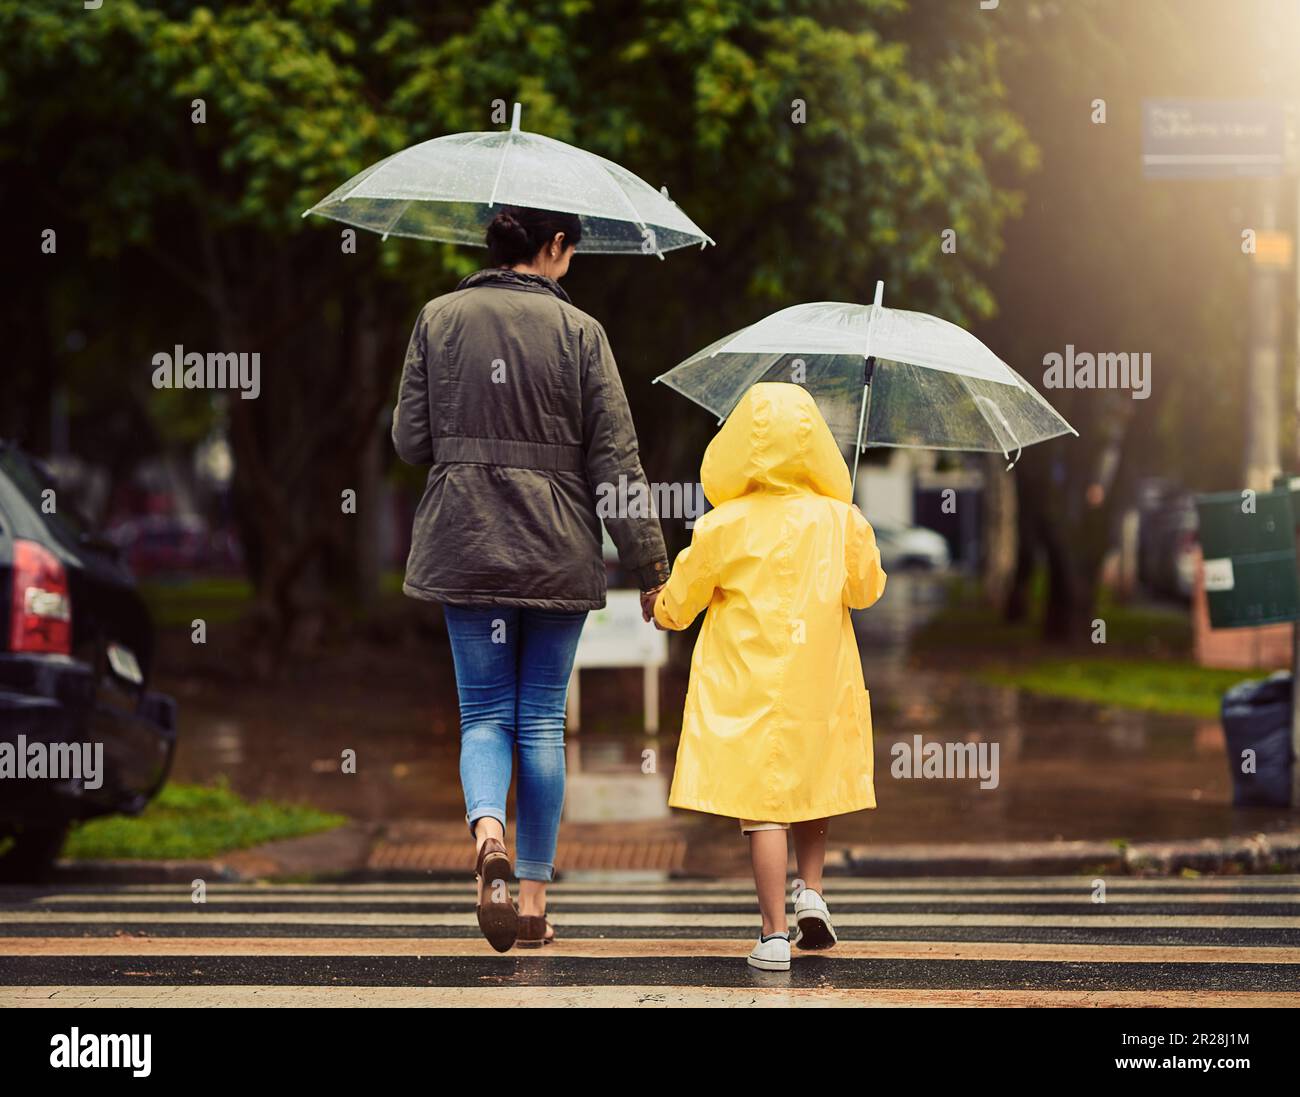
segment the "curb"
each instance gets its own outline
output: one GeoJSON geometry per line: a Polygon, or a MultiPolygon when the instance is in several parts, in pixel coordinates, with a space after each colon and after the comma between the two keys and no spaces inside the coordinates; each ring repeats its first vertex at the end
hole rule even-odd
{"type": "Polygon", "coordinates": [[[1131,843],[1083,841],[957,844],[880,847],[852,847],[828,853],[826,872],[838,876],[1002,876],[1099,873],[1138,876],[1176,875],[1186,871],[1211,874],[1273,873],[1300,870],[1300,829],[1215,839],[1131,843]]]}
{"type": "Polygon", "coordinates": [[[376,824],[351,823],[316,834],[276,841],[242,850],[235,850],[207,860],[60,860],[51,879],[63,883],[172,884],[190,885],[195,880],[224,883],[247,883],[262,880],[300,880],[304,882],[347,877],[364,865],[379,828],[376,824]]]}
{"type": "MultiPolygon", "coordinates": [[[[827,850],[826,874],[841,877],[1096,875],[1165,876],[1187,872],[1237,875],[1300,871],[1300,829],[1215,839],[1133,843],[1085,841],[858,846],[827,850]]],[[[66,883],[189,884],[195,880],[230,883],[293,879],[305,882],[426,882],[465,878],[463,873],[367,869],[365,853],[374,834],[372,827],[356,826],[335,842],[318,844],[308,838],[270,844],[208,861],[61,861],[53,880],[66,883]]],[[[685,878],[703,878],[708,875],[692,870],[685,878]]]]}

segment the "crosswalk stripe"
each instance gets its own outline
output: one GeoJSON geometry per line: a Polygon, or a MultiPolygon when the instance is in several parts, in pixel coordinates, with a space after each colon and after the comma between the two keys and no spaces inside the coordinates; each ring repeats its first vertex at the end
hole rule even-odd
{"type": "MultiPolygon", "coordinates": [[[[1093,945],[1138,945],[1172,949],[1207,946],[1248,946],[1269,949],[1300,947],[1300,929],[1270,928],[1228,929],[1199,926],[1188,928],[1041,927],[1005,926],[916,926],[840,927],[840,941],[922,941],[935,943],[1024,942],[1093,945]]],[[[29,922],[0,927],[0,936],[27,938],[86,938],[133,937],[237,939],[254,935],[262,939],[308,939],[320,936],[348,939],[360,948],[368,940],[409,939],[482,939],[477,925],[456,927],[427,923],[418,926],[290,925],[202,922],[183,924],[57,924],[29,922]]],[[[744,928],[680,927],[577,926],[557,920],[562,941],[639,939],[652,936],[664,941],[664,952],[670,955],[676,942],[724,937],[747,941],[757,932],[758,919],[744,928]]]]}
{"type": "MultiPolygon", "coordinates": [[[[138,937],[90,938],[26,937],[0,939],[0,956],[376,956],[445,957],[489,955],[489,946],[480,938],[266,938],[138,937]]],[[[837,959],[1018,960],[1100,963],[1149,963],[1300,964],[1300,948],[1270,948],[1246,946],[1195,946],[1172,949],[1164,946],[1055,944],[1007,942],[842,941],[832,953],[837,959]]],[[[668,950],[675,956],[732,957],[745,953],[750,943],[747,938],[687,939],[650,937],[610,939],[562,939],[564,957],[611,958],[656,957],[668,950]]],[[[550,949],[532,955],[550,956],[550,949]]]]}
{"type": "Polygon", "coordinates": [[[771,980],[743,963],[758,927],[757,902],[749,881],[595,879],[563,882],[549,891],[559,942],[552,948],[498,955],[481,939],[469,879],[389,884],[311,884],[209,883],[204,904],[193,904],[190,885],[0,887],[0,985],[0,1005],[150,1005],[523,1004],[1079,1005],[1300,1005],[1300,876],[1179,880],[1127,878],[1107,882],[1106,903],[1094,903],[1091,878],[841,879],[828,881],[826,891],[842,939],[832,953],[796,953],[792,971],[771,980]]]}
{"type": "MultiPolygon", "coordinates": [[[[1262,894],[1230,895],[1220,891],[1153,894],[1110,893],[1110,904],[1093,903],[1091,889],[1080,889],[1070,893],[1044,895],[1010,894],[951,894],[938,891],[895,893],[857,890],[826,890],[827,900],[836,904],[867,903],[878,905],[932,904],[950,903],[1027,906],[1075,903],[1082,905],[1155,905],[1190,904],[1293,905],[1300,916],[1300,892],[1293,896],[1262,894]]],[[[233,893],[225,889],[207,888],[206,906],[228,903],[279,905],[327,904],[344,906],[382,903],[396,905],[428,904],[437,900],[466,901],[473,897],[472,882],[453,890],[435,894],[347,895],[288,894],[283,896],[261,892],[233,893]]],[[[757,908],[757,900],[752,891],[731,893],[674,891],[656,894],[607,892],[598,896],[558,890],[549,897],[555,909],[566,909],[575,904],[591,906],[611,903],[642,906],[695,904],[705,906],[746,904],[757,908]]],[[[167,893],[120,895],[109,893],[62,893],[35,897],[28,902],[44,905],[108,904],[124,906],[154,904],[170,899],[178,903],[192,904],[189,886],[167,893]]]]}
{"type": "MultiPolygon", "coordinates": [[[[834,916],[837,926],[1002,926],[1094,928],[1273,928],[1300,929],[1300,917],[1288,915],[1159,915],[1006,913],[845,913],[834,916]]],[[[261,925],[474,926],[477,919],[473,911],[418,914],[359,912],[305,912],[139,911],[54,912],[0,910],[0,924],[168,924],[215,923],[261,925]]],[[[668,928],[673,926],[753,928],[756,915],[740,913],[584,912],[575,911],[562,914],[564,924],[579,926],[638,926],[668,928]]]]}
{"type": "MultiPolygon", "coordinates": [[[[827,890],[879,891],[892,892],[925,891],[951,892],[968,891],[998,893],[1091,890],[1094,880],[1104,880],[1107,890],[1147,892],[1195,891],[1232,893],[1285,892],[1300,894],[1300,875],[1180,878],[1111,876],[1104,874],[1057,877],[826,877],[827,890]]],[[[457,878],[423,882],[367,882],[328,884],[205,881],[209,890],[258,893],[373,894],[460,892],[472,878],[467,872],[457,878]]],[[[744,877],[730,880],[646,879],[609,880],[603,872],[601,880],[563,880],[550,886],[550,895],[575,893],[602,894],[694,892],[753,895],[753,883],[744,877]]],[[[191,887],[188,879],[170,883],[113,885],[113,894],[169,893],[191,887]]],[[[59,885],[42,887],[29,885],[8,889],[43,894],[103,890],[102,885],[59,885]]]]}
{"type": "Polygon", "coordinates": [[[911,989],[755,988],[636,985],[606,986],[409,987],[302,985],[227,985],[80,986],[70,985],[0,986],[0,1007],[77,1008],[292,1007],[327,1008],[440,1006],[453,1008],[770,1007],[1110,1007],[1143,1006],[1186,1007],[1296,1007],[1300,995],[1284,992],[1217,990],[1140,990],[911,989]]]}

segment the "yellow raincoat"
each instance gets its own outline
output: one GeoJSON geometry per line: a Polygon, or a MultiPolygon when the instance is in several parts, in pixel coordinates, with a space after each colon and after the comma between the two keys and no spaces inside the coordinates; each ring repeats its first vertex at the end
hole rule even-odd
{"type": "Polygon", "coordinates": [[[655,619],[667,629],[685,629],[702,609],[708,609],[693,655],[681,737],[669,802],[672,806],[756,821],[797,822],[875,807],[870,709],[849,609],[870,607],[881,595],[886,580],[872,528],[852,505],[849,472],[826,423],[806,389],[789,383],[757,383],[746,393],[705,452],[701,474],[704,491],[714,508],[697,520],[691,545],[678,556],[667,585],[656,600],[655,619]]]}

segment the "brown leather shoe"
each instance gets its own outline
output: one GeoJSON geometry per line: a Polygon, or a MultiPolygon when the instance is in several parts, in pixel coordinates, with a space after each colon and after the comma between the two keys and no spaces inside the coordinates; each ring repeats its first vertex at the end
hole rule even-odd
{"type": "Polygon", "coordinates": [[[498,839],[490,838],[484,841],[479,851],[476,864],[476,879],[482,882],[488,901],[476,907],[478,923],[482,933],[496,951],[506,953],[516,942],[520,920],[514,903],[509,894],[508,883],[513,871],[508,854],[503,844],[498,839]]]}
{"type": "Polygon", "coordinates": [[[518,948],[540,948],[553,943],[555,938],[554,929],[550,925],[545,916],[518,916],[518,935],[515,942],[518,948]]]}

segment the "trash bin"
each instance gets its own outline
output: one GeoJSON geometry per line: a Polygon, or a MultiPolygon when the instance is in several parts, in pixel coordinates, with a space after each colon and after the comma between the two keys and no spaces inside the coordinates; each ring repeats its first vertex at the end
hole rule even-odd
{"type": "MultiPolygon", "coordinates": [[[[1297,583],[1295,521],[1292,490],[1280,485],[1276,491],[1255,493],[1248,506],[1240,491],[1197,496],[1199,537],[1203,553],[1204,582],[1211,623],[1214,629],[1245,627],[1295,621],[1300,614],[1300,587],[1297,583]]],[[[1300,492],[1294,501],[1300,506],[1300,492]]]]}
{"type": "Polygon", "coordinates": [[[1292,760],[1291,751],[1291,718],[1292,680],[1290,672],[1279,672],[1265,679],[1244,681],[1230,688],[1223,697],[1221,709],[1228,761],[1233,784],[1233,804],[1238,807],[1251,806],[1286,807],[1290,805],[1292,760]],[[1254,751],[1253,772],[1243,772],[1243,751],[1254,751]]]}

